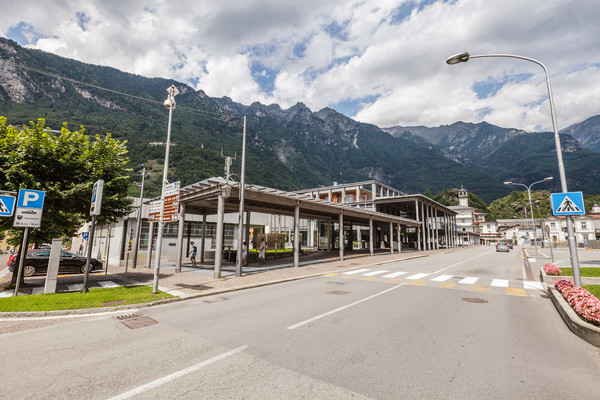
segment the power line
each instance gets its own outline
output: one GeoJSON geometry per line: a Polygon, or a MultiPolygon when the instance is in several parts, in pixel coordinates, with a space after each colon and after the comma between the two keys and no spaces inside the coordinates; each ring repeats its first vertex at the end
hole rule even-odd
{"type": "MultiPolygon", "coordinates": [[[[0,59],[0,62],[11,65],[15,67],[48,76],[58,79],[67,81],[75,84],[89,87],[136,99],[155,104],[163,105],[162,102],[126,93],[77,80],[60,75],[35,68],[19,64],[12,61],[0,59]]],[[[243,118],[236,115],[223,113],[213,112],[203,110],[195,109],[188,107],[179,106],[178,109],[195,113],[215,115],[220,117],[243,118]]],[[[220,119],[208,116],[210,118],[222,122],[227,122],[220,118],[220,119]]]]}

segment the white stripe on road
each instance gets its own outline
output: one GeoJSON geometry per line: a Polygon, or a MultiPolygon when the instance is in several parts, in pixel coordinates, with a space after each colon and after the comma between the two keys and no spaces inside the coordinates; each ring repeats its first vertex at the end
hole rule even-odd
{"type": "Polygon", "coordinates": [[[374,276],[388,272],[389,271],[383,270],[378,270],[380,271],[375,271],[363,274],[363,276],[374,276]]]}
{"type": "Polygon", "coordinates": [[[509,281],[507,280],[499,279],[495,279],[491,282],[490,286],[497,287],[502,287],[507,288],[508,286],[509,281]]]}
{"type": "Polygon", "coordinates": [[[369,269],[358,269],[356,270],[351,271],[342,273],[346,275],[351,275],[358,274],[364,272],[369,271],[369,269]]]}
{"type": "Polygon", "coordinates": [[[407,272],[395,272],[383,276],[383,278],[395,278],[399,276],[407,274],[407,272]]]}
{"type": "Polygon", "coordinates": [[[349,304],[319,315],[296,324],[291,326],[287,327],[287,329],[292,330],[320,319],[351,307],[372,299],[403,286],[407,284],[403,284],[397,285],[391,288],[375,294],[366,298],[349,304]]]}
{"type": "Polygon", "coordinates": [[[541,282],[529,281],[525,281],[524,284],[524,288],[527,289],[531,289],[544,290],[543,284],[541,282]]]}
{"type": "Polygon", "coordinates": [[[203,368],[211,364],[246,350],[249,346],[245,345],[219,355],[192,366],[143,385],[114,397],[113,397],[108,400],[124,400],[160,386],[171,381],[203,368]]]}
{"type": "Polygon", "coordinates": [[[71,285],[67,285],[68,292],[69,291],[81,291],[83,288],[83,284],[69,284],[71,285]]]}
{"type": "Polygon", "coordinates": [[[452,278],[454,276],[452,275],[442,275],[432,279],[431,280],[431,281],[435,281],[442,282],[446,281],[452,278]]]}
{"type": "Polygon", "coordinates": [[[119,287],[120,285],[112,281],[100,281],[96,283],[100,284],[99,285],[105,288],[119,287]]]}
{"type": "Polygon", "coordinates": [[[476,283],[479,279],[480,278],[474,277],[467,277],[458,282],[461,284],[469,284],[471,285],[476,283]]]}
{"type": "Polygon", "coordinates": [[[431,275],[427,273],[418,273],[413,275],[412,275],[406,278],[406,279],[413,280],[421,279],[425,277],[431,275]]]}

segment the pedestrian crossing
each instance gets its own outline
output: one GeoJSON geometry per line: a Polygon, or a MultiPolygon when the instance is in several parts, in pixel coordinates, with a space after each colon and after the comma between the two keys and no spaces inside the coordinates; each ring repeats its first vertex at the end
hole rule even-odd
{"type": "Polygon", "coordinates": [[[483,293],[495,291],[503,289],[505,294],[516,296],[542,295],[546,289],[545,284],[535,281],[521,281],[496,278],[492,279],[467,276],[459,276],[446,274],[426,273],[411,273],[403,271],[391,272],[387,270],[383,270],[366,268],[361,268],[344,272],[335,272],[323,275],[325,277],[336,277],[344,279],[353,279],[357,280],[396,283],[404,281],[409,285],[414,286],[425,286],[442,288],[447,289],[460,289],[473,291],[483,293]]]}

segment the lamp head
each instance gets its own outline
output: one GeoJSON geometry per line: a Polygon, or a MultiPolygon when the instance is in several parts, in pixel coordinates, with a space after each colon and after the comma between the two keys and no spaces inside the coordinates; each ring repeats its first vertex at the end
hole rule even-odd
{"type": "Polygon", "coordinates": [[[168,109],[170,109],[173,105],[170,99],[171,98],[167,98],[164,102],[164,106],[168,109]]]}
{"type": "Polygon", "coordinates": [[[452,65],[457,64],[462,62],[466,62],[469,60],[470,56],[469,52],[463,52],[452,56],[447,59],[447,64],[452,65]]]}
{"type": "Polygon", "coordinates": [[[545,181],[549,181],[553,179],[553,177],[548,177],[543,180],[545,181]]]}
{"type": "Polygon", "coordinates": [[[505,181],[504,184],[507,185],[511,185],[514,183],[511,181],[505,181]]]}
{"type": "Polygon", "coordinates": [[[227,198],[230,197],[232,189],[230,185],[226,184],[223,186],[222,186],[221,190],[223,198],[227,198]]]}

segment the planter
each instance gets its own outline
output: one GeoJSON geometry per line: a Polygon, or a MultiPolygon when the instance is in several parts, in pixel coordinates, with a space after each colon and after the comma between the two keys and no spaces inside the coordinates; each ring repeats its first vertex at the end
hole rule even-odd
{"type": "Polygon", "coordinates": [[[562,318],[570,330],[578,336],[589,343],[597,347],[600,347],[600,328],[584,321],[579,317],[567,302],[559,291],[553,286],[548,285],[548,290],[549,296],[562,318]]]}
{"type": "MultiPolygon", "coordinates": [[[[561,279],[564,279],[573,281],[573,277],[571,276],[551,275],[547,275],[542,267],[540,270],[540,277],[541,281],[547,283],[548,286],[553,286],[555,282],[561,279]]],[[[600,285],[600,277],[581,277],[582,285],[600,285]]]]}

